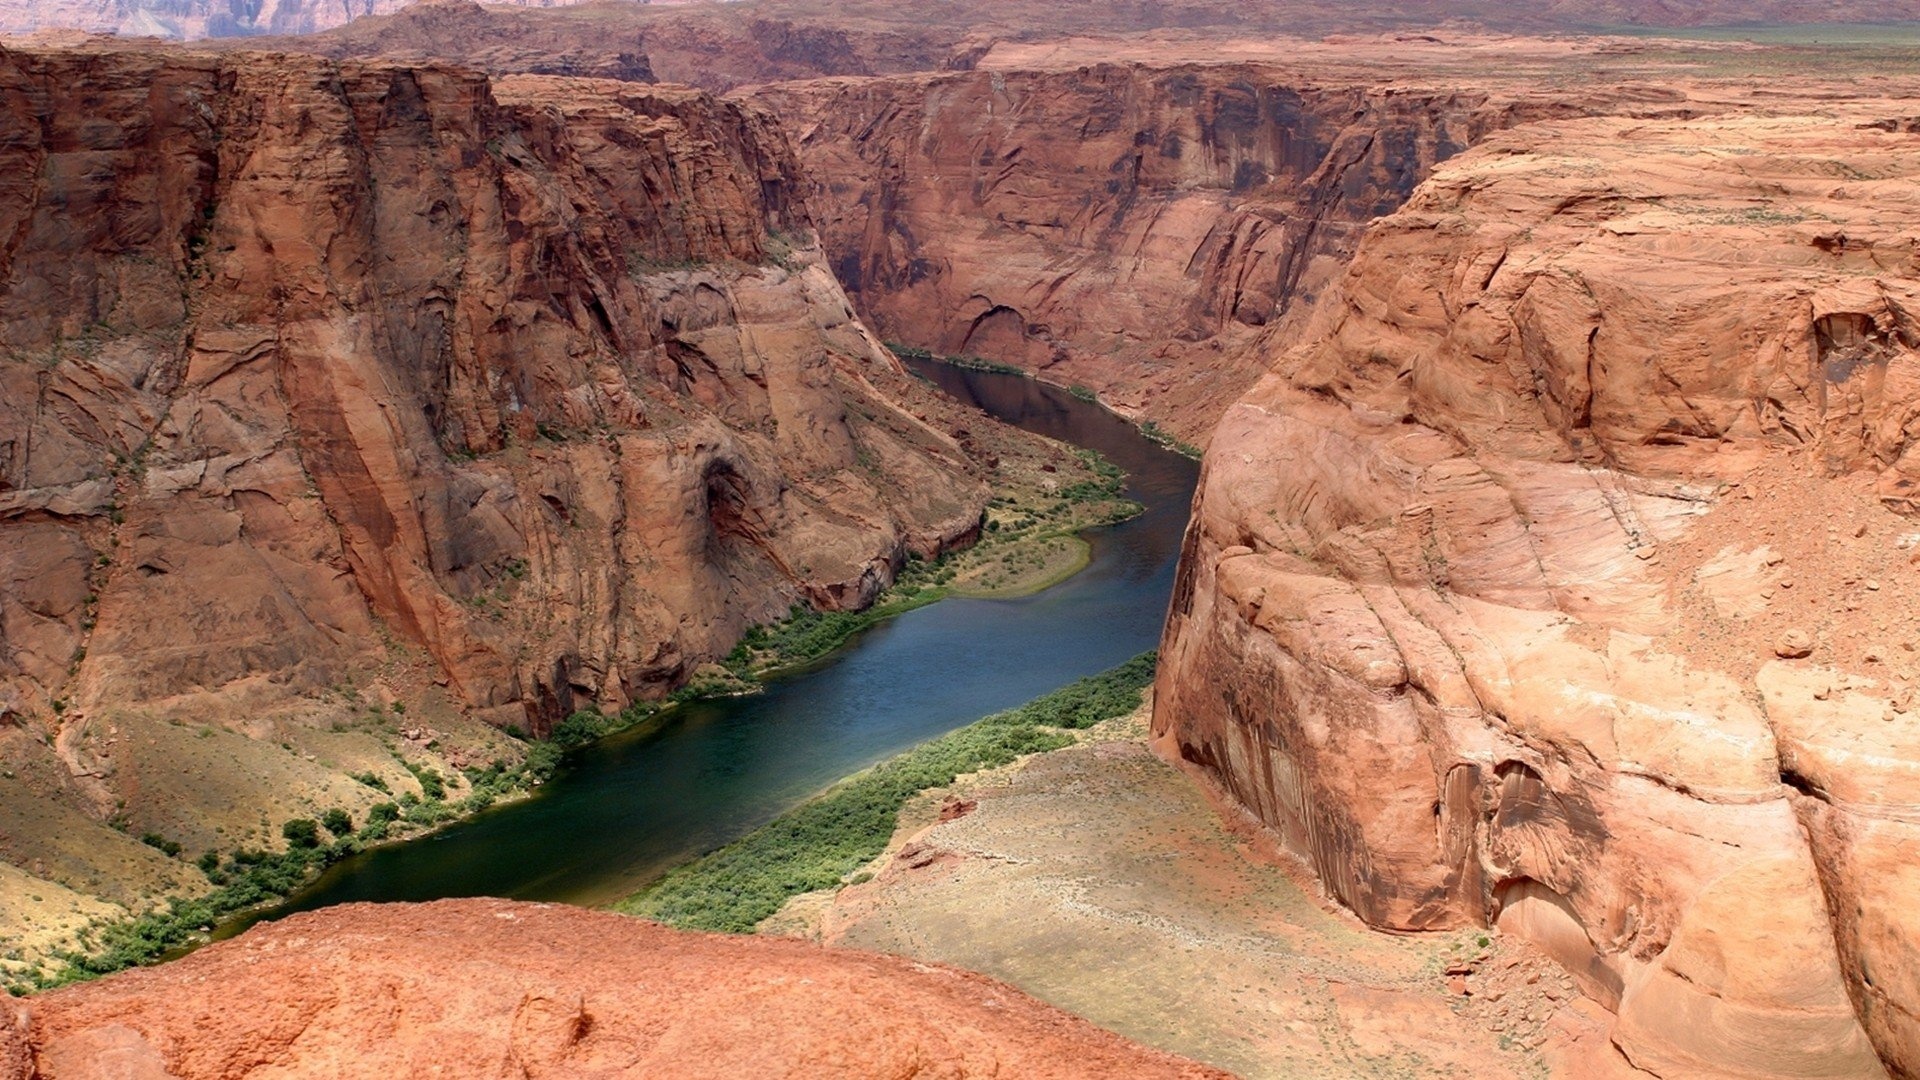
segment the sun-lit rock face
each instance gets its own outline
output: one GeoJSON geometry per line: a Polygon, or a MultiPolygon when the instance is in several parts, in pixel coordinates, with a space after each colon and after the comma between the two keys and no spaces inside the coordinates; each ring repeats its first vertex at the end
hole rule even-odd
{"type": "Polygon", "coordinates": [[[811,249],[791,156],[759,116],[696,92],[535,77],[490,81],[473,73],[280,57],[0,52],[0,157],[0,477],[0,710],[71,724],[106,710],[221,696],[265,708],[406,656],[426,664],[462,709],[534,729],[590,702],[611,708],[668,686],[798,599],[852,607],[872,598],[908,551],[930,554],[973,529],[986,491],[954,440],[895,405],[882,387],[904,381],[811,249]]]}
{"type": "Polygon", "coordinates": [[[1539,941],[1618,1014],[1613,1040],[1634,1064],[1665,1076],[1869,1076],[1920,1071],[1920,924],[1910,897],[1920,836],[1920,712],[1913,712],[1915,488],[1920,430],[1920,208],[1910,123],[1859,105],[1824,116],[1671,121],[1582,120],[1526,125],[1442,165],[1399,212],[1375,224],[1305,338],[1226,415],[1213,438],[1162,654],[1155,724],[1166,750],[1194,764],[1305,854],[1331,894],[1375,926],[1411,929],[1494,923],[1539,941]]]}
{"type": "Polygon", "coordinates": [[[480,899],[397,905],[354,904],[289,917],[160,968],[139,970],[0,1007],[0,1080],[93,1080],[104,1075],[179,1080],[282,1076],[416,1076],[600,1078],[891,1077],[1225,1080],[1226,1074],[1128,1042],[983,976],[882,955],[826,949],[789,940],[687,933],[628,918],[567,907],[480,899]]]}

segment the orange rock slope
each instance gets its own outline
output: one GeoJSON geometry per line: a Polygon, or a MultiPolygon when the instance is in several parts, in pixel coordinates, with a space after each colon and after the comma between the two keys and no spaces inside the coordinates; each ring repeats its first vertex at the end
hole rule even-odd
{"type": "Polygon", "coordinates": [[[347,905],[268,924],[162,968],[140,970],[0,1007],[0,1080],[88,1080],[104,1076],[185,1080],[315,1076],[651,1078],[836,1077],[1225,1078],[1224,1073],[1137,1046],[982,976],[892,957],[826,949],[782,939],[750,939],[678,932],[623,917],[557,906],[465,899],[418,905],[347,905]]]}
{"type": "Polygon", "coordinates": [[[1915,481],[1920,479],[1920,294],[1915,125],[1894,107],[1851,105],[1794,115],[1663,121],[1575,120],[1517,128],[1440,167],[1402,210],[1374,225],[1305,339],[1224,417],[1212,443],[1162,652],[1155,726],[1167,750],[1195,766],[1303,851],[1330,893],[1375,926],[1408,930],[1492,923],[1542,944],[1617,1014],[1612,1041],[1635,1066],[1662,1076],[1828,1077],[1920,1074],[1920,712],[1915,711],[1915,481]]]}

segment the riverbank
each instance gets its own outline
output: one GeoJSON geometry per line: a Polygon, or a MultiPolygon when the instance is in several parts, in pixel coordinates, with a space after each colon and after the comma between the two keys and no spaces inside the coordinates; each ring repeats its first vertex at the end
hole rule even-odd
{"type": "MultiPolygon", "coordinates": [[[[949,396],[920,403],[996,480],[975,548],[932,561],[909,559],[896,583],[865,612],[809,612],[755,632],[766,639],[724,664],[705,664],[668,703],[569,717],[551,741],[530,743],[465,719],[406,663],[398,663],[374,685],[337,691],[345,719],[330,727],[283,725],[269,741],[208,726],[159,731],[176,743],[179,782],[254,783],[284,757],[319,777],[285,801],[293,815],[249,815],[203,837],[154,837],[178,853],[126,841],[180,878],[112,912],[77,910],[29,951],[0,939],[0,979],[17,990],[176,954],[286,913],[356,901],[416,901],[478,895],[608,906],[698,855],[725,846],[842,778],[996,709],[1007,709],[1154,646],[1197,473],[1191,463],[1157,449],[1121,418],[1033,380],[916,364],[916,372],[949,396]],[[1078,530],[1123,519],[1091,535],[1093,559],[1082,571],[1078,530]],[[350,836],[325,827],[332,809],[347,810],[350,836]],[[1068,580],[1038,596],[1005,597],[1062,576],[1068,580]],[[214,846],[218,881],[195,865],[214,846]],[[359,835],[381,816],[385,836],[359,835]],[[1006,423],[966,420],[972,408],[1006,423]],[[818,662],[857,636],[860,645],[818,662]],[[403,832],[432,843],[391,842],[403,832]]],[[[0,896],[33,889],[38,882],[0,880],[0,896]]],[[[49,890],[28,897],[36,906],[57,907],[64,897],[49,890]]]]}
{"type": "Polygon", "coordinates": [[[944,364],[965,370],[1015,376],[1062,389],[1078,400],[1093,404],[1133,425],[1143,437],[1163,448],[1194,461],[1202,459],[1202,449],[1180,439],[1153,420],[1115,409],[1100,398],[1097,392],[1083,385],[1060,382],[1021,367],[969,355],[943,356],[926,349],[889,342],[888,349],[903,358],[944,364]]]}
{"type": "Polygon", "coordinates": [[[1211,802],[1199,785],[1148,750],[1148,704],[1127,714],[1072,733],[1074,744],[971,774],[907,800],[883,852],[827,888],[796,896],[756,928],[762,936],[786,936],[979,971],[1135,1041],[1261,1080],[1311,1076],[1342,1080],[1438,1080],[1458,1076],[1533,1076],[1606,1056],[1597,1003],[1581,999],[1564,972],[1519,940],[1476,929],[1413,936],[1372,931],[1325,900],[1315,880],[1242,816],[1211,802]]]}
{"type": "Polygon", "coordinates": [[[798,605],[779,623],[750,628],[719,668],[696,677],[685,697],[751,692],[756,683],[799,669],[833,654],[855,635],[884,621],[951,596],[985,599],[1004,599],[1030,595],[1064,582],[1089,564],[1092,549],[1079,533],[1128,520],[1143,512],[1143,506],[1125,496],[1126,473],[1096,451],[1074,448],[1069,455],[1052,459],[1002,460],[995,494],[988,507],[977,542],[932,561],[909,559],[890,587],[867,608],[855,611],[822,611],[798,605]]]}
{"type": "Polygon", "coordinates": [[[973,435],[995,459],[996,490],[976,544],[933,561],[910,559],[891,586],[863,611],[818,611],[798,605],[785,621],[751,630],[723,663],[704,665],[665,702],[638,703],[618,713],[576,712],[540,741],[513,740],[495,732],[494,745],[455,756],[460,768],[435,756],[439,739],[453,739],[451,718],[427,724],[382,706],[377,717],[396,730],[385,737],[387,764],[347,772],[366,804],[317,805],[304,816],[259,824],[247,840],[231,850],[182,851],[161,836],[152,843],[172,847],[183,879],[124,909],[80,909],[45,936],[9,945],[13,955],[0,958],[0,981],[16,994],[173,957],[276,914],[290,898],[302,898],[329,867],[364,854],[394,855],[393,849],[464,823],[491,806],[527,799],[555,776],[565,756],[617,733],[630,740],[677,721],[684,706],[759,691],[770,681],[818,664],[864,630],[949,596],[1002,598],[1036,592],[1070,577],[1088,564],[1090,551],[1079,531],[1132,518],[1142,506],[1123,497],[1124,472],[1096,452],[995,425],[973,435]],[[322,822],[337,811],[336,830],[322,822]]]}
{"type": "Polygon", "coordinates": [[[1102,673],[1078,681],[1017,708],[989,716],[850,777],[743,838],[678,869],[617,905],[615,909],[682,928],[748,933],[796,895],[844,883],[885,848],[904,804],[922,792],[947,785],[959,776],[1074,744],[1070,733],[1134,711],[1153,677],[1155,658],[1150,652],[1102,673]]]}

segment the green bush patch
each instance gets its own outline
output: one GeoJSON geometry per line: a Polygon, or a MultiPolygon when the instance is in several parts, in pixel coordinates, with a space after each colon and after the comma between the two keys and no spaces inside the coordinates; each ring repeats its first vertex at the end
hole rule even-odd
{"type": "Polygon", "coordinates": [[[745,837],[672,872],[658,882],[621,902],[617,909],[682,928],[748,933],[795,895],[837,885],[884,850],[905,802],[920,791],[946,786],[960,775],[1009,763],[1022,756],[1072,744],[1068,729],[1082,729],[1132,711],[1154,676],[1155,654],[1148,652],[1106,672],[1086,678],[1015,709],[994,714],[855,775],[745,837]]]}

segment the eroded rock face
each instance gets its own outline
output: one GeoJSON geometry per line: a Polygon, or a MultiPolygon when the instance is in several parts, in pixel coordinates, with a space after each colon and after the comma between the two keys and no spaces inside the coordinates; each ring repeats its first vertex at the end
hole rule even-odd
{"type": "Polygon", "coordinates": [[[1512,93],[1381,86],[1346,74],[1307,80],[1297,70],[1259,64],[1129,62],[1076,67],[1053,58],[1033,69],[1001,69],[995,52],[984,70],[934,76],[786,84],[752,92],[781,117],[819,190],[814,201],[836,274],[883,336],[946,354],[976,355],[1041,371],[1052,381],[1091,386],[1120,408],[1146,411],[1197,441],[1267,365],[1263,336],[1285,336],[1346,262],[1366,222],[1396,209],[1436,164],[1500,129],[1531,118],[1582,114],[1607,99],[1604,93],[1563,100],[1512,93]]]}
{"type": "Polygon", "coordinates": [[[866,603],[908,552],[932,554],[974,529],[986,490],[955,441],[893,404],[884,388],[905,381],[806,243],[792,159],[758,116],[695,92],[528,77],[499,82],[456,70],[347,65],[306,58],[0,52],[0,232],[12,238],[0,256],[0,573],[1,709],[67,724],[108,711],[240,693],[254,703],[310,693],[414,649],[469,712],[535,729],[592,702],[611,708],[663,689],[799,598],[833,608],[866,603]]]}
{"type": "Polygon", "coordinates": [[[344,905],[262,926],[178,962],[0,1006],[0,1078],[74,1080],[103,1076],[198,1078],[372,1075],[494,1077],[1068,1077],[1224,1078],[1227,1074],[1140,1047],[980,975],[886,956],[821,948],[787,940],[683,933],[627,918],[565,907],[490,900],[459,900],[417,905],[344,905]]]}
{"type": "Polygon", "coordinates": [[[1306,339],[1224,417],[1210,449],[1162,655],[1155,726],[1165,749],[1196,766],[1305,854],[1331,894],[1375,926],[1414,929],[1495,923],[1539,942],[1617,1013],[1613,1042],[1637,1066],[1664,1076],[1908,1076],[1920,1071],[1920,923],[1908,895],[1920,836],[1920,728],[1910,711],[1916,663],[1906,634],[1920,598],[1908,563],[1920,380],[1914,137],[1879,113],[1859,106],[1826,116],[1675,121],[1583,120],[1526,125],[1442,166],[1401,211],[1373,226],[1306,339]]]}

